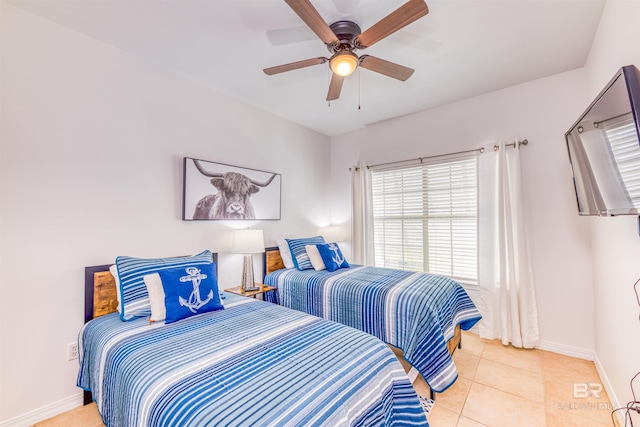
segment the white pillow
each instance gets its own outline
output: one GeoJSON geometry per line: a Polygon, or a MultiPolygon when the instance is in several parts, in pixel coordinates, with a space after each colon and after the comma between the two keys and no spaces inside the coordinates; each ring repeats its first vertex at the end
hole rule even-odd
{"type": "Polygon", "coordinates": [[[305,245],[305,249],[313,266],[316,271],[325,270],[326,267],[316,245],[305,245]]]}
{"type": "Polygon", "coordinates": [[[109,270],[115,280],[117,295],[117,311],[120,312],[121,310],[121,292],[120,281],[118,275],[117,266],[116,264],[109,266],[109,270]]]}
{"type": "Polygon", "coordinates": [[[276,240],[280,253],[280,255],[283,261],[285,268],[290,269],[295,268],[293,261],[291,252],[288,243],[285,239],[278,239],[276,240]]]}
{"type": "Polygon", "coordinates": [[[157,272],[149,275],[145,275],[143,278],[145,284],[148,292],[151,310],[151,315],[148,319],[153,322],[158,321],[164,321],[166,317],[165,296],[161,278],[157,272]]]}

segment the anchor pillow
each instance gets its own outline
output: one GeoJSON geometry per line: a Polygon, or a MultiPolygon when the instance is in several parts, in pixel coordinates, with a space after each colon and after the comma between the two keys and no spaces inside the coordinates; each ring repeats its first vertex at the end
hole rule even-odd
{"type": "Polygon", "coordinates": [[[337,243],[331,243],[327,244],[320,244],[316,245],[318,250],[327,270],[331,272],[335,271],[341,268],[349,268],[350,266],[343,255],[337,243]]]}
{"type": "Polygon", "coordinates": [[[165,297],[165,304],[166,314],[165,323],[170,323],[199,314],[223,309],[218,293],[217,281],[214,263],[205,263],[158,271],[161,279],[165,297]]]}

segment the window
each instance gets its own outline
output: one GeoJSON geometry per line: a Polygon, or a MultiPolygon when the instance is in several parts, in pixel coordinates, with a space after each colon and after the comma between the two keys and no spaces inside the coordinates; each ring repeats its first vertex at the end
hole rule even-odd
{"type": "Polygon", "coordinates": [[[449,276],[465,284],[477,285],[478,257],[478,186],[477,157],[473,156],[390,170],[372,170],[372,192],[375,265],[449,276]]]}
{"type": "MultiPolygon", "coordinates": [[[[615,161],[615,165],[621,181],[626,190],[626,196],[633,207],[640,208],[640,167],[638,167],[640,158],[640,148],[633,118],[630,117],[606,127],[604,131],[610,146],[615,161]]],[[[632,116],[629,112],[628,116],[632,116]]]]}

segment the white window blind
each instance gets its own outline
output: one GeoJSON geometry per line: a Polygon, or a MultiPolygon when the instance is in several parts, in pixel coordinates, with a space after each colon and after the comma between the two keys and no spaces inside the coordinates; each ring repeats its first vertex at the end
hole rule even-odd
{"type": "Polygon", "coordinates": [[[620,177],[626,188],[628,196],[633,206],[640,208],[640,147],[633,119],[634,118],[630,118],[606,127],[605,133],[610,145],[620,177]]]}
{"type": "Polygon", "coordinates": [[[375,265],[380,266],[449,276],[465,284],[476,285],[478,265],[478,214],[478,189],[477,156],[450,160],[391,170],[372,171],[372,189],[375,265]]]}

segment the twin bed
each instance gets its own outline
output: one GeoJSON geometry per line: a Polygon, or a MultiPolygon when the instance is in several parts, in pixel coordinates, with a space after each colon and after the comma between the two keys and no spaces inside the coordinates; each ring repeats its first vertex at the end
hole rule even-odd
{"type": "Polygon", "coordinates": [[[480,319],[481,315],[462,286],[449,278],[427,274],[367,266],[352,266],[331,271],[325,270],[285,268],[278,246],[265,249],[265,285],[278,287],[266,297],[272,302],[322,318],[344,324],[368,333],[391,345],[422,377],[432,392],[442,392],[452,385],[458,377],[452,357],[453,352],[460,343],[460,330],[468,330],[480,319]]]}
{"type": "Polygon", "coordinates": [[[371,335],[346,326],[267,302],[229,294],[223,299],[224,309],[194,315],[172,323],[152,322],[142,316],[123,321],[117,310],[117,287],[108,265],[86,268],[86,323],[79,335],[80,369],[77,384],[86,391],[85,400],[94,400],[106,426],[138,426],[289,425],[367,425],[428,425],[421,403],[402,367],[389,347],[371,335]]]}

